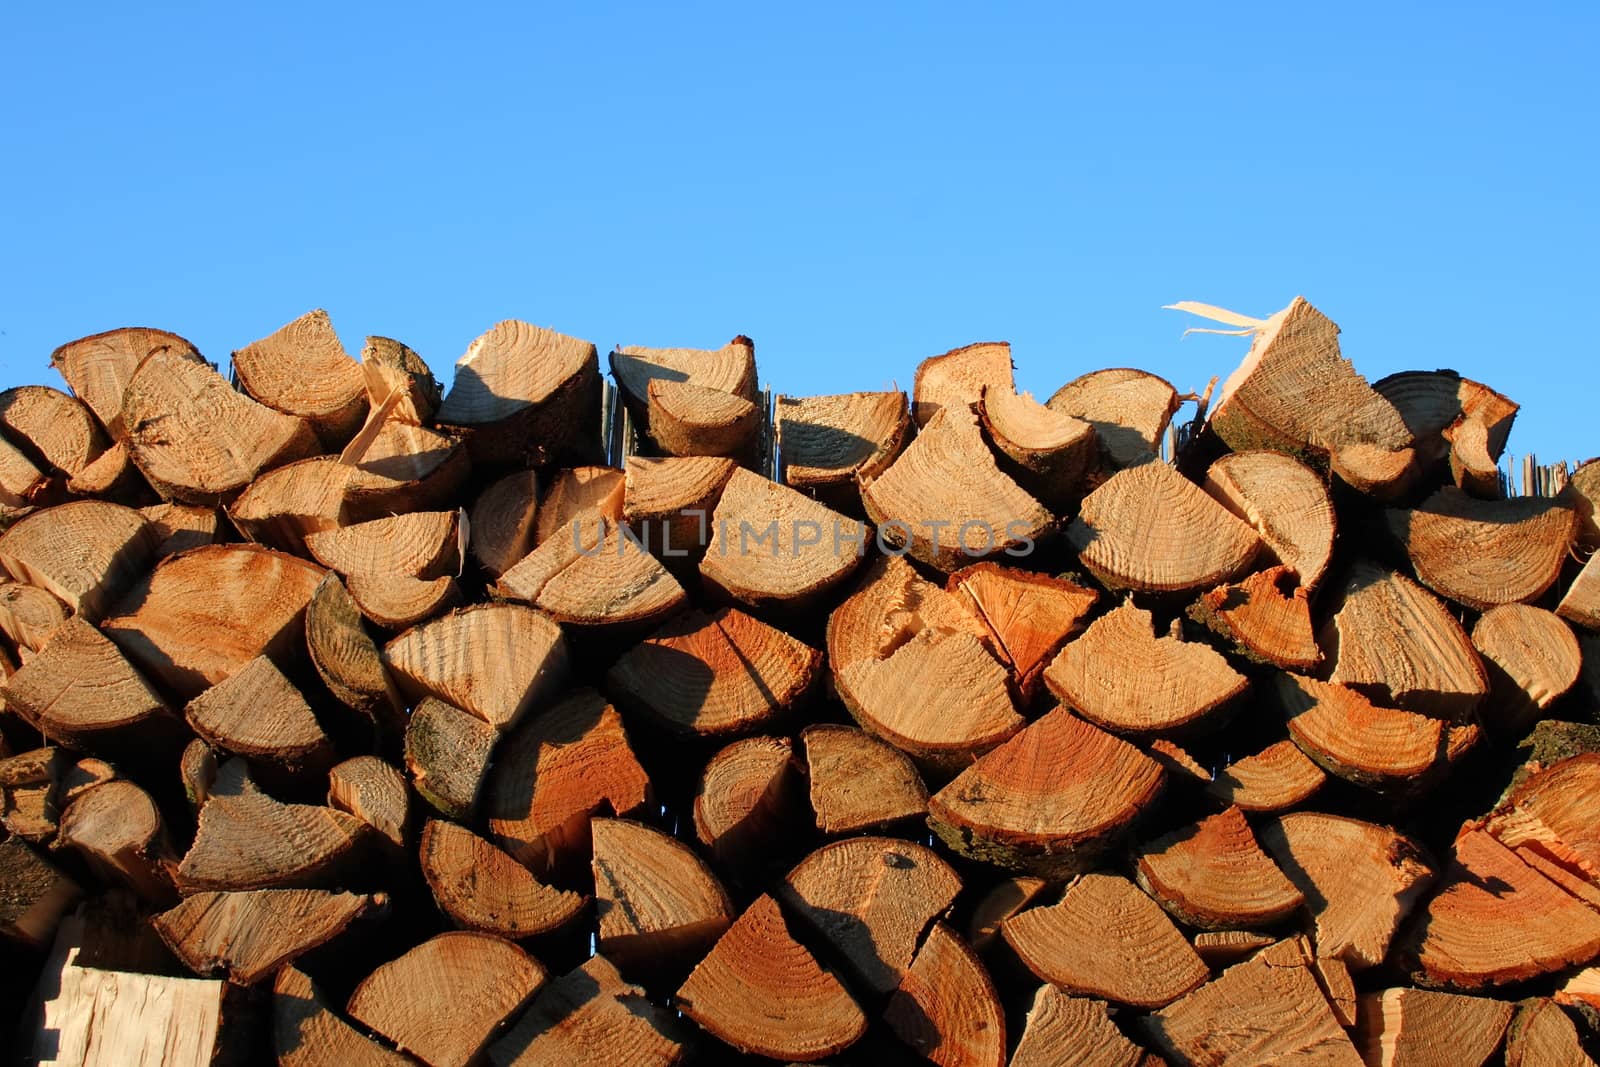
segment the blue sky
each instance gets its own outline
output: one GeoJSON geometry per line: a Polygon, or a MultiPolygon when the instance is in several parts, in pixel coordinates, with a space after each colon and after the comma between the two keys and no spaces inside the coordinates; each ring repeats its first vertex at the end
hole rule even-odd
{"type": "Polygon", "coordinates": [[[919,359],[974,340],[1011,340],[1021,385],[1043,396],[1087,369],[1133,364],[1195,389],[1238,362],[1242,339],[1180,336],[1185,318],[1159,305],[1189,298],[1265,315],[1301,292],[1344,326],[1344,351],[1370,378],[1403,368],[1451,367],[1496,386],[1524,405],[1509,447],[1551,460],[1600,454],[1595,414],[1600,82],[1592,54],[1600,21],[1595,4],[1313,5],[623,5],[78,5],[30,4],[0,8],[0,384],[56,380],[45,361],[56,343],[121,324],[159,325],[190,337],[214,361],[312,307],[326,307],[352,352],[369,332],[403,338],[442,372],[494,321],[512,316],[612,344],[717,346],[739,332],[754,337],[764,379],[795,395],[909,385],[919,359]]]}

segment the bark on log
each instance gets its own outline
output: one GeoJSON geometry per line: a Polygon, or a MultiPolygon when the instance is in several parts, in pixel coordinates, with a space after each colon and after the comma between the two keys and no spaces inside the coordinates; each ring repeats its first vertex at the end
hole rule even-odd
{"type": "Polygon", "coordinates": [[[1323,655],[1315,640],[1307,588],[1298,584],[1292,569],[1281,565],[1251,574],[1237,583],[1222,585],[1204,594],[1189,611],[1190,616],[1231,641],[1237,651],[1247,659],[1288,670],[1309,671],[1321,664],[1323,655]]]}
{"type": "Polygon", "coordinates": [[[405,762],[416,792],[437,811],[449,818],[469,822],[474,815],[496,742],[499,735],[493,726],[445,701],[430,697],[423,700],[412,712],[405,731],[405,762]]]}
{"type": "Polygon", "coordinates": [[[162,351],[198,363],[204,362],[194,344],[175,334],[152,328],[126,327],[81,338],[58,347],[52,354],[50,362],[66,381],[76,396],[86,403],[109,433],[120,440],[124,436],[123,413],[125,391],[137,368],[150,356],[162,351]]]}

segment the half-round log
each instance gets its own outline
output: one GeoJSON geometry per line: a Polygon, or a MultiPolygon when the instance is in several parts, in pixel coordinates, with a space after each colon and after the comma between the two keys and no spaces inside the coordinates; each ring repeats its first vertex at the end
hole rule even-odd
{"type": "Polygon", "coordinates": [[[1098,434],[1101,458],[1112,471],[1134,466],[1153,458],[1159,451],[1161,438],[1180,403],[1177,392],[1169,382],[1148,372],[1129,368],[1110,368],[1085,374],[1063,386],[1046,403],[1050,409],[1088,422],[1098,434]]]}
{"type": "Polygon", "coordinates": [[[1009,342],[981,342],[961,347],[923,360],[915,371],[912,411],[916,424],[925,428],[940,410],[970,410],[977,404],[986,388],[1009,392],[1013,391],[1013,368],[1009,342]]]}
{"type": "Polygon", "coordinates": [[[734,913],[725,891],[705,863],[686,845],[649,826],[631,820],[595,817],[591,825],[599,951],[615,962],[622,971],[644,974],[679,973],[700,960],[733,921],[734,913]]]}
{"type": "Polygon", "coordinates": [[[379,900],[363,894],[306,889],[262,889],[244,892],[206,892],[187,897],[176,906],[151,918],[152,926],[185,967],[205,978],[222,971],[231,982],[246,986],[257,984],[309,951],[334,940],[379,900]]]}
{"type": "Polygon", "coordinates": [[[440,820],[429,820],[422,829],[417,855],[424,877],[440,910],[462,928],[487,932],[514,940],[542,935],[561,928],[577,917],[586,904],[580,894],[547,886],[503,851],[460,825],[440,820]]]}
{"type": "Polygon", "coordinates": [[[240,387],[258,402],[285,414],[306,419],[325,447],[336,451],[360,428],[369,408],[362,366],[348,355],[325,310],[316,309],[292,321],[267,336],[232,353],[233,372],[240,387]]]}
{"type": "Polygon", "coordinates": [[[904,392],[864,392],[825,396],[776,398],[776,429],[783,466],[782,478],[786,485],[809,493],[832,508],[860,514],[859,484],[872,481],[891,465],[911,438],[911,420],[904,392]]]}
{"type": "Polygon", "coordinates": [[[1246,928],[1271,925],[1289,916],[1305,902],[1304,894],[1291,883],[1258,844],[1240,808],[1231,808],[1150,842],[1140,850],[1135,867],[1139,885],[1154,896],[1169,912],[1187,924],[1205,929],[1246,928]]]}
{"type": "Polygon", "coordinates": [[[186,339],[163,330],[139,327],[124,327],[78,339],[58,347],[51,355],[51,364],[67,382],[76,396],[87,404],[110,434],[120,439],[124,434],[123,417],[124,395],[136,369],[151,355],[164,351],[197,363],[203,362],[198,350],[186,339]]]}
{"type": "Polygon", "coordinates": [[[1421,582],[1442,595],[1475,609],[1485,610],[1496,605],[1532,601],[1552,586],[1573,542],[1577,522],[1573,511],[1541,497],[1491,501],[1479,500],[1458,489],[1445,486],[1413,509],[1388,512],[1389,531],[1404,547],[1421,582]]]}

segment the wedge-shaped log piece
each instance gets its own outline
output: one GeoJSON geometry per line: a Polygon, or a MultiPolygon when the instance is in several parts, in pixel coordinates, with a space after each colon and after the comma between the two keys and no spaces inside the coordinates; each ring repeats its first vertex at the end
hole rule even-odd
{"type": "Polygon", "coordinates": [[[619,713],[593,690],[580,690],[529,718],[504,737],[489,775],[483,806],[490,832],[500,846],[535,873],[546,873],[579,858],[587,862],[590,839],[590,815],[607,812],[624,816],[640,811],[651,798],[651,783],[631,748],[619,713]]]}
{"type": "Polygon", "coordinates": [[[495,596],[530,603],[559,622],[585,626],[640,626],[659,621],[684,607],[688,597],[680,584],[627,528],[607,523],[601,528],[580,526],[575,538],[552,536],[503,574],[493,587],[495,596]]]}
{"type": "Polygon", "coordinates": [[[328,805],[352,815],[368,825],[397,849],[404,847],[409,813],[409,800],[404,777],[397,769],[376,756],[364,755],[350,758],[332,767],[329,772],[328,805]]]}
{"type": "Polygon", "coordinates": [[[1003,1067],[1007,1062],[1004,1010],[989,974],[971,948],[945,924],[935,920],[915,958],[885,1007],[884,1020],[902,1043],[939,1067],[1003,1067]]]}
{"type": "Polygon", "coordinates": [[[1581,648],[1570,628],[1552,612],[1522,604],[1506,604],[1487,610],[1474,626],[1471,640],[1483,659],[1490,678],[1490,698],[1485,709],[1491,724],[1519,735],[1555,701],[1576,685],[1582,668],[1581,648]]]}
{"type": "Polygon", "coordinates": [[[760,421],[753,342],[740,335],[718,350],[625,346],[610,353],[611,371],[650,442],[667,455],[737,455],[750,448],[760,421]]]}
{"type": "Polygon", "coordinates": [[[1052,693],[1086,719],[1108,730],[1137,735],[1159,733],[1196,725],[1209,718],[1246,690],[1248,679],[1234,671],[1223,656],[1207,645],[1155,635],[1151,613],[1132,604],[1131,600],[1092,623],[1083,635],[1068,643],[1045,671],[1044,678],[1052,693]]]}
{"type": "Polygon", "coordinates": [[[848,992],[788,931],[776,902],[764,894],[730,927],[677,991],[675,1002],[687,1016],[720,1040],[744,1052],[792,1062],[816,1062],[846,1049],[864,1034],[867,1020],[848,992]]]}
{"type": "Polygon", "coordinates": [[[1331,680],[1358,689],[1374,700],[1407,710],[1459,721],[1470,720],[1489,690],[1487,673],[1465,630],[1438,599],[1403,576],[1368,561],[1356,561],[1348,567],[1338,583],[1332,617],[1319,633],[1319,641],[1332,665],[1331,680]]]}
{"type": "Polygon", "coordinates": [[[912,412],[918,427],[926,427],[940,410],[970,410],[977,404],[986,388],[1007,392],[1014,392],[1013,369],[1009,342],[981,342],[954,349],[941,355],[927,358],[918,366],[914,381],[912,412]]]}
{"type": "Polygon", "coordinates": [[[198,350],[184,338],[163,330],[138,327],[125,327],[85,337],[60,346],[52,353],[51,364],[64,378],[76,396],[87,404],[104,427],[115,437],[123,436],[122,414],[125,391],[135,371],[148,356],[164,351],[197,363],[203,362],[198,350]]]}
{"type": "Polygon", "coordinates": [[[555,538],[581,542],[583,534],[592,531],[605,521],[618,522],[623,518],[626,487],[626,473],[610,467],[585,466],[561,470],[553,477],[539,505],[535,528],[535,547],[555,538]]]}
{"type": "Polygon", "coordinates": [[[822,653],[738,609],[729,607],[710,612],[689,611],[674,618],[646,640],[622,655],[606,674],[607,692],[620,702],[649,713],[672,731],[709,737],[753,732],[789,711],[812,688],[822,667],[822,653]]]}
{"type": "Polygon", "coordinates": [[[1600,515],[1596,512],[1600,504],[1600,459],[1591,459],[1577,466],[1557,496],[1558,502],[1573,510],[1577,516],[1576,542],[1580,547],[1591,552],[1600,548],[1600,515]]]}
{"type": "Polygon", "coordinates": [[[1387,827],[1319,812],[1288,813],[1262,827],[1259,840],[1287,876],[1305,895],[1307,906],[1315,922],[1314,941],[1318,957],[1341,959],[1353,970],[1375,967],[1383,961],[1397,929],[1432,880],[1433,872],[1416,842],[1387,827]]]}
{"type": "Polygon", "coordinates": [[[1516,1008],[1502,1001],[1412,988],[1390,988],[1360,996],[1354,1041],[1368,1067],[1482,1067],[1498,1049],[1516,1008]]]}
{"type": "Polygon", "coordinates": [[[456,511],[414,512],[342,527],[310,535],[306,539],[306,547],[318,562],[346,576],[357,575],[369,576],[392,575],[429,579],[458,572],[461,567],[459,526],[462,514],[456,511]]]}
{"type": "Polygon", "coordinates": [[[1202,595],[1189,614],[1229,640],[1248,659],[1290,670],[1310,670],[1322,662],[1322,653],[1315,640],[1307,590],[1299,585],[1292,569],[1282,565],[1256,572],[1236,583],[1222,585],[1202,595]]]}
{"type": "Polygon", "coordinates": [[[244,536],[263,545],[306,557],[305,539],[309,536],[338,528],[346,514],[345,503],[359,472],[356,468],[329,456],[318,456],[284,465],[263,473],[248,485],[225,509],[229,519],[244,536]]]}
{"type": "Polygon", "coordinates": [[[1505,1067],[1557,1067],[1593,1067],[1595,1062],[1584,1049],[1573,1021],[1555,1002],[1544,998],[1531,998],[1520,1003],[1506,1032],[1505,1051],[1505,1067]]]}
{"type": "Polygon", "coordinates": [[[123,417],[130,454],[151,485],[165,498],[199,504],[215,503],[247,485],[262,471],[316,454],[322,449],[308,421],[279,413],[236,391],[212,368],[169,349],[153,353],[141,363],[130,379],[123,401],[123,417]]]}
{"type": "Polygon", "coordinates": [[[472,556],[491,578],[497,578],[533,549],[537,515],[538,475],[532,470],[514,472],[492,483],[479,494],[468,511],[470,532],[469,546],[472,556]]]}
{"type": "Polygon", "coordinates": [[[503,732],[532,706],[552,696],[565,680],[568,652],[558,624],[545,615],[518,604],[487,604],[463,609],[419,625],[389,642],[384,649],[384,662],[406,688],[419,695],[431,695],[469,711],[503,732]]]}
{"type": "Polygon", "coordinates": [[[1071,883],[1057,904],[1024,910],[1002,923],[1003,937],[1033,973],[1061,990],[1146,1008],[1163,1006],[1194,989],[1208,978],[1208,969],[1161,908],[1129,880],[1107,872],[1084,875],[1071,883]]]}
{"type": "Polygon", "coordinates": [[[991,644],[1011,671],[1023,703],[1031,702],[1045,669],[1065,642],[1078,633],[1099,594],[1068,580],[1010,568],[986,561],[955,573],[949,579],[948,590],[979,620],[991,635],[991,644]]]}
{"type": "Polygon", "coordinates": [[[268,657],[257,656],[237,672],[190,701],[185,710],[185,717],[198,735],[214,747],[265,763],[279,765],[291,770],[328,765],[332,763],[332,745],[303,696],[268,657]]]}
{"type": "Polygon", "coordinates": [[[19,582],[3,581],[0,585],[0,630],[17,648],[37,652],[43,648],[47,640],[68,617],[70,611],[61,600],[45,589],[19,582]]]}
{"type": "Polygon", "coordinates": [[[878,994],[887,994],[898,988],[911,966],[930,922],[948,909],[962,885],[951,867],[929,848],[907,841],[878,837],[857,837],[830,843],[810,854],[790,871],[776,889],[779,900],[832,946],[862,985],[878,994]]]}
{"type": "Polygon", "coordinates": [[[1043,985],[1035,992],[1025,1022],[1022,1036],[1011,1061],[1012,1067],[1149,1067],[1145,1051],[1126,1037],[1111,1019],[1105,1001],[1071,996],[1049,985],[1043,985]]]}
{"type": "Polygon", "coordinates": [[[134,506],[146,505],[157,497],[134,464],[124,442],[115,442],[78,473],[69,478],[66,484],[69,494],[105,499],[134,506]]]}
{"type": "Polygon", "coordinates": [[[734,920],[727,894],[705,863],[689,847],[657,830],[632,820],[596,817],[592,822],[593,857],[599,950],[625,971],[645,974],[680,973],[698,961],[734,920]]]}
{"type": "Polygon", "coordinates": [[[462,826],[439,820],[429,820],[423,828],[418,851],[421,869],[439,909],[461,927],[491,933],[514,940],[546,934],[567,924],[583,910],[585,901],[581,894],[549,887],[504,852],[462,826]]]}
{"type": "Polygon", "coordinates": [[[368,830],[365,822],[329,807],[281,803],[264,794],[251,791],[237,796],[213,795],[200,810],[196,838],[176,870],[177,885],[185,893],[276,888],[313,887],[328,884],[337,878],[340,866],[350,859],[368,830]]]}
{"type": "Polygon", "coordinates": [[[992,648],[993,632],[964,606],[961,599],[921,577],[912,565],[901,556],[881,555],[870,561],[855,592],[830,614],[827,626],[827,656],[836,684],[845,670],[858,662],[885,659],[921,630],[935,630],[968,635],[985,648],[992,648]]]}
{"type": "Polygon", "coordinates": [[[211,508],[167,502],[139,509],[151,526],[158,541],[154,559],[161,560],[188,550],[217,542],[221,525],[218,510],[211,508]]]}
{"type": "Polygon", "coordinates": [[[1231,453],[1218,459],[1208,470],[1203,489],[1232,513],[1252,526],[1277,561],[1293,569],[1307,590],[1317,587],[1331,559],[1336,527],[1335,513],[1326,485],[1314,472],[1290,456],[1270,451],[1231,453]]]}
{"type": "Polygon", "coordinates": [[[515,945],[500,938],[477,932],[458,931],[439,934],[375,970],[358,985],[347,1004],[348,1015],[431,1067],[464,1067],[475,1060],[501,1025],[530,999],[546,979],[544,968],[515,945]]]}
{"type": "Polygon", "coordinates": [[[117,779],[94,787],[79,795],[63,813],[55,847],[76,850],[99,877],[132,888],[145,902],[165,906],[174,898],[172,868],[174,857],[162,818],[149,794],[132,782],[117,779]]]}
{"type": "Polygon", "coordinates": [[[62,918],[81,896],[79,887],[18,837],[9,837],[0,841],[0,880],[7,888],[0,896],[0,937],[30,949],[41,950],[48,947],[62,918]]]}
{"type": "Polygon", "coordinates": [[[1001,929],[1004,922],[1037,902],[1051,884],[1045,879],[1029,875],[1013,875],[996,883],[980,896],[971,907],[967,931],[971,945],[980,952],[985,952],[1001,938],[1001,929]]]}
{"type": "Polygon", "coordinates": [[[1289,916],[1305,902],[1305,896],[1297,889],[1258,844],[1241,810],[1232,806],[1221,813],[1147,843],[1139,852],[1136,864],[1137,882],[1172,914],[1187,924],[1206,929],[1245,928],[1271,925],[1289,916]]]}
{"type": "Polygon", "coordinates": [[[304,627],[310,657],[319,675],[335,698],[353,710],[369,718],[382,729],[399,732],[404,703],[385,669],[377,646],[363,626],[359,609],[336,574],[329,573],[321,579],[306,609],[304,627]]]}
{"type": "Polygon", "coordinates": [[[180,961],[197,974],[206,978],[220,971],[230,980],[241,985],[253,985],[272,976],[277,970],[305,953],[336,938],[374,904],[374,898],[359,894],[306,889],[264,889],[237,893],[206,892],[190,896],[171,909],[152,917],[152,925],[180,961]]]}
{"type": "Polygon", "coordinates": [[[412,712],[405,729],[405,761],[417,793],[434,808],[448,817],[466,821],[473,817],[499,733],[490,724],[444,701],[430,697],[423,700],[412,712]]]}
{"type": "Polygon", "coordinates": [[[442,390],[426,362],[413,350],[401,342],[382,336],[367,336],[361,354],[361,364],[369,399],[375,410],[393,395],[397,398],[391,405],[390,417],[411,425],[424,425],[432,422],[442,400],[442,390]]]}
{"type": "Polygon", "coordinates": [[[1086,421],[1036,402],[1030,393],[986,389],[978,407],[979,417],[993,445],[1012,462],[1020,485],[1037,498],[1058,509],[1064,507],[1081,494],[1090,471],[1099,458],[1100,449],[1095,427],[1086,421]]]}
{"type": "Polygon", "coordinates": [[[357,522],[418,510],[439,510],[454,506],[471,466],[467,447],[460,436],[390,419],[386,420],[357,457],[348,450],[340,462],[352,466],[344,506],[344,521],[357,522]]]}
{"type": "Polygon", "coordinates": [[[318,308],[296,319],[266,337],[232,353],[233,371],[240,386],[254,399],[275,410],[307,420],[326,448],[339,449],[358,429],[367,415],[368,403],[362,366],[347,354],[326,312],[318,308]]]}
{"type": "Polygon", "coordinates": [[[1600,754],[1587,751],[1539,769],[1516,784],[1484,824],[1486,829],[1509,848],[1536,852],[1600,885],[1600,754]]]}
{"type": "Polygon", "coordinates": [[[1143,463],[1157,454],[1161,438],[1180,403],[1176,390],[1164,379],[1137,369],[1111,368],[1088,373],[1066,384],[1051,397],[1047,404],[1050,409],[1088,422],[1096,430],[1103,464],[1114,471],[1143,463]]]}
{"type": "Polygon", "coordinates": [[[1445,754],[1441,747],[1442,721],[1402,710],[1377,705],[1351,687],[1284,673],[1273,676],[1268,690],[1285,715],[1291,737],[1311,759],[1329,773],[1369,788],[1382,788],[1414,780],[1433,768],[1445,754]]]}
{"type": "Polygon", "coordinates": [[[1143,1030],[1157,1049],[1173,1062],[1210,1065],[1283,1064],[1326,1065],[1330,1067],[1359,1067],[1363,1063],[1318,984],[1306,945],[1298,937],[1275,944],[1143,1020],[1143,1030]]]}
{"type": "Polygon", "coordinates": [[[808,771],[810,800],[817,828],[825,834],[849,834],[883,827],[927,813],[928,791],[914,765],[904,753],[858,729],[834,724],[812,724],[800,734],[808,771]]]}
{"type": "Polygon", "coordinates": [[[1491,472],[1504,447],[1519,406],[1488,387],[1449,370],[1397,372],[1377,381],[1372,386],[1395,406],[1414,437],[1419,461],[1425,473],[1432,475],[1448,460],[1461,486],[1460,472],[1472,458],[1487,464],[1491,472]],[[1481,454],[1457,455],[1463,429],[1475,422],[1477,435],[1482,437],[1481,454]]]}
{"type": "Polygon", "coordinates": [[[0,432],[44,469],[52,469],[74,477],[80,475],[106,450],[110,443],[88,407],[77,399],[50,387],[30,385],[0,391],[0,432]]]}
{"type": "Polygon", "coordinates": [[[1556,610],[1558,615],[1578,625],[1591,630],[1600,630],[1600,561],[1600,551],[1591,556],[1563,595],[1556,610]]]}
{"type": "Polygon", "coordinates": [[[389,1049],[364,1034],[341,1017],[326,1001],[307,975],[291,964],[278,971],[273,983],[272,1016],[274,1050],[280,1067],[325,1067],[334,1063],[350,1067],[405,1067],[413,1062],[409,1057],[389,1049]]]}
{"type": "Polygon", "coordinates": [[[155,531],[137,510],[101,501],[76,501],[30,513],[0,535],[0,565],[16,580],[43,588],[62,600],[72,611],[98,622],[120,595],[134,585],[153,559],[157,544],[155,531]]]}
{"type": "Polygon", "coordinates": [[[45,735],[87,750],[147,751],[158,748],[174,735],[172,728],[178,725],[166,709],[163,700],[110,640],[81,617],[65,621],[42,651],[32,656],[10,680],[5,690],[5,705],[45,735]]]}
{"type": "Polygon", "coordinates": [[[1222,930],[1218,931],[1200,931],[1193,936],[1194,951],[1213,969],[1221,969],[1239,962],[1276,941],[1274,936],[1246,930],[1222,930]]]}
{"type": "Polygon", "coordinates": [[[1600,1008],[1600,968],[1587,967],[1568,977],[1553,997],[1556,1003],[1566,1006],[1600,1008]]]}
{"type": "Polygon", "coordinates": [[[1439,594],[1478,610],[1536,599],[1552,586],[1573,542],[1577,521],[1573,511],[1541,497],[1491,501],[1479,500],[1454,487],[1442,488],[1414,509],[1389,511],[1387,518],[1390,533],[1405,547],[1420,580],[1439,594]]]}
{"type": "Polygon", "coordinates": [[[1001,471],[980,430],[977,415],[967,406],[950,406],[932,420],[886,471],[862,488],[862,501],[867,514],[877,526],[880,544],[902,546],[916,558],[948,573],[1002,551],[1024,555],[1055,526],[1049,511],[1001,471]]]}
{"type": "Polygon", "coordinates": [[[801,493],[742,468],[734,471],[724,486],[712,518],[712,536],[699,570],[703,577],[739,601],[758,607],[802,607],[812,603],[842,582],[860,563],[867,533],[862,523],[835,512],[801,493]]]}
{"type": "Polygon", "coordinates": [[[1158,795],[1165,779],[1161,765],[1132,746],[1058,707],[976,762],[929,800],[930,824],[946,844],[964,855],[1011,868],[1029,869],[1049,877],[1085,871],[1158,795]]]}
{"type": "Polygon", "coordinates": [[[859,515],[860,509],[858,482],[874,481],[897,457],[911,437],[911,420],[904,392],[865,392],[811,397],[779,396],[776,400],[776,428],[782,456],[784,484],[811,494],[831,507],[859,515]]]}
{"type": "Polygon", "coordinates": [[[697,839],[725,866],[737,868],[759,860],[780,837],[798,799],[798,782],[791,743],[787,739],[760,736],[733,741],[708,760],[693,801],[693,821],[697,839]]]}
{"type": "Polygon", "coordinates": [[[496,1067],[533,1067],[569,1063],[626,1064],[630,1067],[672,1067],[685,1062],[689,1052],[670,1013],[647,1000],[642,989],[626,982],[606,958],[597,954],[567,974],[544,985],[530,1005],[488,1049],[488,1059],[496,1067]]]}
{"type": "Polygon", "coordinates": [[[463,598],[460,588],[448,574],[432,579],[418,579],[399,575],[375,576],[356,574],[350,576],[347,587],[350,596],[362,615],[380,627],[393,631],[417,625],[460,606],[463,598]]]}
{"type": "Polygon", "coordinates": [[[32,462],[20,449],[0,437],[0,505],[8,509],[19,509],[29,507],[37,497],[42,498],[52,483],[49,475],[32,462]]]}
{"type": "Polygon", "coordinates": [[[1207,782],[1207,791],[1227,805],[1235,805],[1247,812],[1275,812],[1294,807],[1314,794],[1326,782],[1326,775],[1291,739],[1284,739],[1268,745],[1258,752],[1240,757],[1218,771],[1214,779],[1207,782]]]}
{"type": "Polygon", "coordinates": [[[625,486],[622,515],[648,550],[668,561],[695,555],[710,543],[712,528],[711,519],[726,484],[738,466],[731,458],[709,456],[659,457],[627,456],[625,463],[625,486]]]}
{"type": "Polygon", "coordinates": [[[1209,588],[1240,573],[1254,558],[1261,543],[1254,530],[1223,508],[1168,464],[1152,461],[1118,472],[1088,496],[1066,533],[1084,565],[1109,587],[1149,592],[1183,592],[1209,588]]]}

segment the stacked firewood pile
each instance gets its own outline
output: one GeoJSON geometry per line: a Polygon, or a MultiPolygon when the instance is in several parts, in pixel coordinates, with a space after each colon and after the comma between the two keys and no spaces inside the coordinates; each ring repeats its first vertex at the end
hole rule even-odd
{"type": "Polygon", "coordinates": [[[764,399],[747,337],[713,350],[619,347],[604,378],[595,345],[521,322],[503,322],[470,344],[447,393],[405,344],[373,336],[354,360],[319,311],[231,354],[231,381],[176,334],[128,328],[67,343],[51,359],[70,391],[32,385],[0,393],[0,588],[3,1018],[24,1062],[506,1065],[803,1062],[966,1065],[1583,1064],[1600,1013],[1600,555],[1600,463],[1579,467],[1557,495],[1507,496],[1498,464],[1518,406],[1487,386],[1439,369],[1367,381],[1341,356],[1336,325],[1300,298],[1264,321],[1188,304],[1250,338],[1248,356],[1220,388],[1192,395],[1137,369],[1083,374],[1042,404],[1015,389],[1007,344],[973,344],[924,361],[913,391],[764,399]]]}

